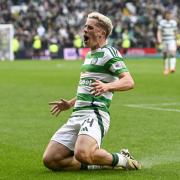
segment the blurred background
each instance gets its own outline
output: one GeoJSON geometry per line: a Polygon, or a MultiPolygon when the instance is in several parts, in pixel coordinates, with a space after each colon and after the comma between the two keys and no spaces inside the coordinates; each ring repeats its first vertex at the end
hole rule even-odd
{"type": "MultiPolygon", "coordinates": [[[[157,45],[156,34],[158,22],[163,18],[164,11],[168,9],[172,11],[174,17],[178,23],[178,30],[180,26],[180,0],[97,0],[37,0],[0,0],[0,24],[13,24],[14,28],[13,50],[15,55],[15,59],[52,59],[57,58],[72,59],[83,58],[86,51],[83,49],[82,36],[82,30],[87,14],[93,11],[98,11],[110,17],[114,25],[114,29],[109,39],[109,43],[121,51],[122,54],[131,55],[157,55],[162,48],[157,45]],[[123,50],[125,49],[129,49],[129,51],[123,50]],[[129,42],[127,46],[127,41],[129,42]]],[[[180,48],[180,44],[179,42],[178,52],[180,48]]],[[[180,42],[180,33],[179,35],[179,40],[180,42]]]]}

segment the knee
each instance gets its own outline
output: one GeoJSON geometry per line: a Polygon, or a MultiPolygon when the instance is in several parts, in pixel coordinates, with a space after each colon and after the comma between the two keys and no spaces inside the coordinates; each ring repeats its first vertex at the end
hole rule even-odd
{"type": "Polygon", "coordinates": [[[42,161],[43,161],[44,166],[51,170],[55,171],[59,169],[59,167],[57,168],[56,158],[52,155],[48,154],[44,154],[43,157],[42,161]]]}
{"type": "Polygon", "coordinates": [[[91,153],[83,149],[77,149],[76,151],[75,149],[74,155],[76,159],[77,160],[82,163],[87,164],[92,164],[92,158],[90,154],[91,154],[91,153]]]}
{"type": "Polygon", "coordinates": [[[48,156],[50,155],[44,154],[42,159],[44,166],[50,169],[53,169],[52,163],[53,165],[53,161],[52,157],[48,156]]]}

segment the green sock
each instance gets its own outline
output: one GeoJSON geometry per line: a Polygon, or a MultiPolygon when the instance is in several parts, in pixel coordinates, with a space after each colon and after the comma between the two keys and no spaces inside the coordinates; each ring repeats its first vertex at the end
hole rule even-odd
{"type": "Polygon", "coordinates": [[[114,167],[118,164],[119,160],[119,158],[117,154],[118,153],[112,153],[112,159],[113,157],[112,164],[113,168],[114,167]]]}
{"type": "Polygon", "coordinates": [[[88,169],[88,165],[86,164],[81,163],[81,165],[80,169],[83,170],[87,170],[88,169]]]}

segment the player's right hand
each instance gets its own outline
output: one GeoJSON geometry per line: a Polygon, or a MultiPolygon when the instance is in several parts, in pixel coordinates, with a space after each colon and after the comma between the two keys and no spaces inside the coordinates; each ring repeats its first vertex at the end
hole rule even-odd
{"type": "Polygon", "coordinates": [[[60,113],[61,112],[67,110],[71,108],[71,106],[70,102],[64,99],[59,100],[61,101],[57,101],[51,102],[48,104],[52,106],[51,111],[52,115],[55,115],[57,117],[60,113]]]}

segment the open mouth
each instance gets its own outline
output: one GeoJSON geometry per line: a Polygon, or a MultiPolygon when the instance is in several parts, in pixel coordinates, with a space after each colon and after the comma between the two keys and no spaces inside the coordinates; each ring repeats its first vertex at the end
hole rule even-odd
{"type": "Polygon", "coordinates": [[[89,39],[90,38],[86,35],[84,35],[84,42],[87,42],[89,39]]]}

